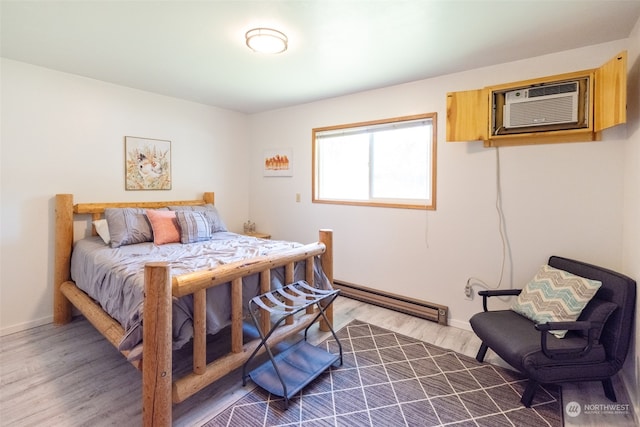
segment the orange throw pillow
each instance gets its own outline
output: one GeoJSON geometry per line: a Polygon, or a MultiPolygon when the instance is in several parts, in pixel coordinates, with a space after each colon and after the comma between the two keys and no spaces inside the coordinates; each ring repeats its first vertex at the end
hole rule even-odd
{"type": "Polygon", "coordinates": [[[177,220],[175,211],[155,210],[146,210],[147,216],[151,224],[153,232],[154,242],[157,245],[161,245],[169,243],[179,243],[181,238],[180,233],[180,229],[177,220]]]}

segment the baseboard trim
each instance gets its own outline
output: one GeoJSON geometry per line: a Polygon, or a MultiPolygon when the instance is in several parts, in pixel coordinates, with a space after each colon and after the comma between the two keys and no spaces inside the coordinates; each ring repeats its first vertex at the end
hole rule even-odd
{"type": "MultiPolygon", "coordinates": [[[[625,392],[631,404],[632,414],[634,421],[636,425],[640,425],[640,405],[637,398],[640,391],[640,383],[633,384],[632,379],[626,376],[624,372],[618,374],[625,392]]],[[[637,369],[640,368],[640,359],[636,356],[636,363],[637,369]]],[[[636,373],[636,375],[640,375],[640,373],[636,373]]],[[[632,355],[631,353],[628,357],[632,355]]]]}
{"type": "Polygon", "coordinates": [[[460,329],[469,331],[473,331],[468,321],[464,321],[453,319],[449,319],[448,324],[453,327],[460,329]]]}
{"type": "Polygon", "coordinates": [[[340,295],[386,308],[436,322],[443,325],[447,325],[448,319],[448,307],[446,306],[412,298],[408,298],[400,295],[381,291],[350,283],[338,280],[334,280],[334,287],[340,290],[340,295]]]}
{"type": "Polygon", "coordinates": [[[23,331],[54,322],[53,321],[53,316],[47,316],[42,318],[6,327],[0,328],[0,336],[4,336],[23,331]]]}

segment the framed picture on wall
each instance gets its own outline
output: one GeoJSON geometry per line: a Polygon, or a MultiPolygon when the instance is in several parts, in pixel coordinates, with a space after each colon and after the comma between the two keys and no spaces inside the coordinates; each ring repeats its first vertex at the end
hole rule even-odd
{"type": "Polygon", "coordinates": [[[285,148],[281,149],[273,149],[265,150],[263,161],[263,176],[269,177],[272,176],[293,176],[292,149],[290,148],[285,148]]]}
{"type": "Polygon", "coordinates": [[[137,137],[125,136],[125,186],[126,190],[170,190],[172,185],[171,172],[171,141],[137,137]]]}

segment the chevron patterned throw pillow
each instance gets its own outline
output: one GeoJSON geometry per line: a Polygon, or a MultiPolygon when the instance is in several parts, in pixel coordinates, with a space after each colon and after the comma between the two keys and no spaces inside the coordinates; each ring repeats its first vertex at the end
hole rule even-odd
{"type": "MultiPolygon", "coordinates": [[[[578,319],[583,309],[596,293],[602,284],[600,281],[588,279],[545,265],[543,265],[532,280],[526,284],[522,291],[513,304],[511,309],[537,323],[543,323],[561,321],[574,321],[578,319]]],[[[563,338],[568,331],[564,330],[549,331],[559,338],[563,338]]]]}

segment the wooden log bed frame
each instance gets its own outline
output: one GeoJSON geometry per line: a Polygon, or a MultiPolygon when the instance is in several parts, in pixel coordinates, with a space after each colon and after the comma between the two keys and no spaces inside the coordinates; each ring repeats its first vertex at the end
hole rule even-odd
{"type": "MultiPolygon", "coordinates": [[[[173,276],[166,262],[147,263],[145,267],[145,296],[143,310],[143,356],[141,361],[132,362],[142,373],[142,417],[144,426],[170,426],[172,422],[172,404],[181,402],[232,371],[242,366],[259,343],[259,339],[243,343],[242,277],[259,273],[261,293],[269,291],[271,269],[284,267],[286,285],[294,281],[294,263],[306,260],[306,281],[313,285],[314,278],[313,269],[314,257],[320,254],[322,270],[333,285],[332,230],[320,230],[318,242],[283,252],[219,266],[215,269],[173,276]],[[206,364],[206,289],[231,282],[231,353],[206,364]],[[191,372],[180,378],[172,379],[172,297],[180,297],[193,294],[194,306],[193,367],[191,372]]],[[[102,218],[106,208],[130,207],[152,209],[180,205],[202,205],[214,203],[214,192],[206,192],[201,200],[109,203],[74,203],[73,194],[57,194],[55,204],[54,324],[62,325],[71,321],[73,306],[117,348],[124,335],[124,328],[106,313],[97,303],[75,285],[70,276],[70,263],[74,237],[74,219],[92,221],[102,218]]],[[[291,316],[268,341],[273,345],[301,331],[312,323],[316,314],[311,311],[295,317],[291,316]]],[[[270,321],[268,314],[261,314],[261,328],[268,332],[270,321]]],[[[331,305],[326,312],[329,322],[333,322],[333,311],[331,305]]],[[[320,329],[327,332],[329,327],[320,322],[320,329]]]]}

